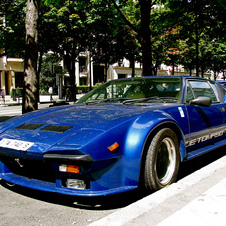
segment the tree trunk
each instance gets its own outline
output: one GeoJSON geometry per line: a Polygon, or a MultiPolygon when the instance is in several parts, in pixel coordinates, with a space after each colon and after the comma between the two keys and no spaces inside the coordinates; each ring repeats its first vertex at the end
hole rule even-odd
{"type": "Polygon", "coordinates": [[[132,69],[132,73],[131,76],[134,77],[135,77],[135,63],[134,56],[133,54],[129,60],[130,62],[130,68],[132,69]]]}
{"type": "Polygon", "coordinates": [[[151,1],[141,0],[140,0],[141,20],[141,26],[140,33],[141,41],[140,39],[142,51],[143,73],[142,71],[143,76],[149,76],[153,75],[152,68],[152,55],[151,40],[150,21],[151,5],[151,1]]]}
{"type": "Polygon", "coordinates": [[[172,67],[172,71],[171,75],[174,75],[175,71],[175,62],[173,60],[172,67]]]}
{"type": "Polygon", "coordinates": [[[198,26],[198,15],[196,9],[195,10],[195,44],[196,48],[195,46],[196,50],[196,76],[199,77],[199,41],[198,26]]]}
{"type": "Polygon", "coordinates": [[[76,84],[75,69],[76,71],[75,67],[76,55],[75,57],[76,53],[75,55],[75,49],[73,45],[71,56],[71,64],[70,79],[70,84],[72,89],[71,92],[71,101],[72,99],[75,103],[76,99],[76,84]]]}
{"type": "Polygon", "coordinates": [[[38,48],[38,16],[39,0],[29,0],[27,1],[26,24],[25,23],[26,31],[26,36],[25,43],[26,47],[25,51],[24,70],[24,80],[23,99],[22,112],[23,114],[38,109],[38,87],[37,70],[38,48]]]}
{"type": "Polygon", "coordinates": [[[151,37],[150,22],[151,7],[156,4],[157,0],[139,0],[140,9],[141,15],[141,25],[139,29],[137,27],[130,23],[130,21],[126,19],[122,12],[121,12],[120,8],[117,3],[118,1],[113,0],[110,2],[112,2],[126,24],[132,29],[139,34],[139,41],[141,45],[142,55],[143,70],[142,73],[143,76],[149,76],[153,75],[152,62],[152,48],[151,37]]]}
{"type": "Polygon", "coordinates": [[[40,101],[40,97],[39,93],[40,87],[40,78],[41,68],[43,60],[43,53],[41,50],[39,53],[38,67],[37,72],[37,80],[38,84],[37,87],[38,90],[37,95],[37,99],[39,103],[40,101]]]}

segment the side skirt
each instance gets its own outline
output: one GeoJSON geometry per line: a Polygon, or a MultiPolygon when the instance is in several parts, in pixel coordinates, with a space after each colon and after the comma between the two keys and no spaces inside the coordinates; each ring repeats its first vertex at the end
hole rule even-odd
{"type": "Polygon", "coordinates": [[[196,150],[188,153],[187,154],[186,158],[188,159],[188,160],[196,157],[206,153],[213,150],[223,146],[226,145],[226,141],[225,139],[220,141],[219,141],[209,145],[196,150]]]}

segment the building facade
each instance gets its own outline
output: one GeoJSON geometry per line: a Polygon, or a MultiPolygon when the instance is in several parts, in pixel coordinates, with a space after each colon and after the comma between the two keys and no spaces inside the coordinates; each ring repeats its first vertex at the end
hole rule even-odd
{"type": "MultiPolygon", "coordinates": [[[[23,85],[23,78],[24,64],[23,59],[19,58],[10,58],[6,56],[4,56],[0,58],[0,87],[3,91],[4,90],[5,95],[10,95],[10,93],[13,88],[22,87],[23,85]]],[[[0,50],[1,54],[3,54],[3,50],[0,50]]]]}
{"type": "MultiPolygon", "coordinates": [[[[121,78],[127,78],[132,76],[132,70],[129,66],[129,61],[125,59],[120,63],[116,63],[112,65],[108,66],[107,71],[104,64],[97,65],[93,63],[92,59],[89,54],[89,52],[83,52],[79,54],[79,55],[77,60],[75,64],[75,80],[77,86],[88,85],[91,83],[92,86],[98,83],[102,83],[105,81],[121,78]]],[[[24,64],[23,59],[19,58],[10,58],[6,56],[0,57],[0,88],[4,90],[5,95],[10,95],[11,90],[19,87],[23,87],[23,80],[24,64]]],[[[158,71],[158,75],[165,75],[170,74],[170,67],[166,65],[162,64],[158,71]]],[[[184,70],[183,66],[179,66],[174,69],[174,75],[189,75],[189,72],[184,70]]],[[[135,63],[135,76],[142,76],[142,65],[139,63],[135,63]]],[[[63,86],[66,86],[70,85],[70,81],[69,74],[65,73],[63,81],[63,86]]],[[[207,74],[206,73],[204,77],[211,78],[211,73],[207,74]]],[[[4,52],[0,50],[1,56],[4,52]]]]}

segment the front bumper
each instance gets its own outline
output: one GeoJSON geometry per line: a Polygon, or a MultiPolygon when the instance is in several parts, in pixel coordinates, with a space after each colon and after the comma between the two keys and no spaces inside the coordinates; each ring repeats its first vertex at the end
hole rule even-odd
{"type": "Polygon", "coordinates": [[[137,184],[124,185],[122,178],[118,171],[121,167],[121,159],[118,158],[94,162],[90,155],[71,155],[49,154],[44,154],[42,160],[25,159],[0,155],[0,178],[11,183],[22,186],[42,191],[59,193],[62,194],[88,197],[95,196],[103,196],[123,192],[137,188],[137,184]],[[78,174],[63,172],[59,172],[59,166],[66,163],[79,165],[81,169],[78,174]],[[76,189],[67,187],[67,180],[83,180],[86,186],[85,189],[76,189]]]}

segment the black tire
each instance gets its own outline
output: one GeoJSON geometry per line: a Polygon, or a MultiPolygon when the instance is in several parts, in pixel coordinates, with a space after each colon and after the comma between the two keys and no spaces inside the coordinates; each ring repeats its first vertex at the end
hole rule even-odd
{"type": "Polygon", "coordinates": [[[158,190],[176,181],[179,168],[180,159],[179,158],[179,144],[178,139],[176,135],[172,130],[168,128],[164,128],[159,131],[154,137],[151,142],[150,146],[148,148],[145,160],[144,171],[144,182],[146,189],[151,190],[158,190]]]}

